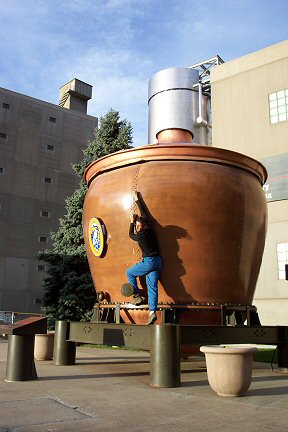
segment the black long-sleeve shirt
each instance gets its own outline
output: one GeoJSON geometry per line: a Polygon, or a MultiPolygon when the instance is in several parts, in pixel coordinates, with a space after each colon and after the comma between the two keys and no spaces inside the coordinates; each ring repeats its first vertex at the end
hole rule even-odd
{"type": "Polygon", "coordinates": [[[153,230],[149,229],[149,228],[136,233],[134,231],[134,224],[132,223],[131,222],[129,232],[129,236],[132,240],[137,241],[140,248],[142,252],[142,257],[148,257],[155,256],[159,255],[157,240],[157,239],[153,230]]]}
{"type": "MultiPolygon", "coordinates": [[[[134,223],[130,223],[129,236],[132,240],[137,241],[140,248],[142,252],[142,257],[157,256],[159,255],[158,245],[156,236],[153,230],[149,228],[135,233],[134,230],[134,223]]],[[[140,200],[137,200],[137,204],[141,214],[141,216],[147,217],[145,209],[140,200]]]]}

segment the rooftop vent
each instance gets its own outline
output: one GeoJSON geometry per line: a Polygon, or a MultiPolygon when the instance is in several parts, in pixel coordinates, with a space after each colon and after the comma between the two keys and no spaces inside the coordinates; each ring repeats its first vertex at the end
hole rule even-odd
{"type": "Polygon", "coordinates": [[[60,89],[60,98],[59,105],[62,107],[80,112],[87,114],[87,102],[91,99],[92,95],[92,86],[79,80],[75,78],[64,85],[60,89]]]}

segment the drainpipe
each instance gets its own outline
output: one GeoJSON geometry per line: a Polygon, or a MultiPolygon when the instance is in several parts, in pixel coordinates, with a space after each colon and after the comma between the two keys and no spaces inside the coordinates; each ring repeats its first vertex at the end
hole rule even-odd
{"type": "Polygon", "coordinates": [[[202,114],[202,104],[203,90],[202,83],[203,82],[199,81],[198,88],[198,101],[199,111],[199,115],[196,120],[197,123],[200,124],[207,126],[205,127],[210,127],[210,126],[207,121],[204,120],[202,114]]]}

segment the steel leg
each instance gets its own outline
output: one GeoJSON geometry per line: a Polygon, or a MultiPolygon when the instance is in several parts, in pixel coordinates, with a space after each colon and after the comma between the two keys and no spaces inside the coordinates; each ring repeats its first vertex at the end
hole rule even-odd
{"type": "Polygon", "coordinates": [[[180,369],[180,326],[173,324],[163,324],[161,325],[157,325],[151,326],[150,341],[150,386],[161,387],[177,387],[181,386],[180,369]]]}
{"type": "Polygon", "coordinates": [[[15,381],[38,380],[34,360],[34,345],[35,335],[9,335],[8,342],[8,349],[6,369],[6,377],[5,381],[10,382],[15,381]]]}
{"type": "Polygon", "coordinates": [[[74,365],[76,357],[76,343],[68,341],[69,335],[69,329],[70,323],[66,321],[57,321],[55,328],[54,351],[53,361],[54,365],[74,365]]]}
{"type": "Polygon", "coordinates": [[[284,373],[288,373],[288,327],[282,327],[282,326],[278,328],[281,333],[279,335],[279,339],[282,340],[282,343],[277,344],[278,356],[278,372],[284,373]]]}

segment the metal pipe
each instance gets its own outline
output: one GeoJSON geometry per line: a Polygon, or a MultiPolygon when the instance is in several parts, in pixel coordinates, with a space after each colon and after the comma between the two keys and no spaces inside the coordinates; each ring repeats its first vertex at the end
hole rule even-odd
{"type": "Polygon", "coordinates": [[[282,342],[277,344],[278,356],[278,372],[283,373],[288,373],[288,327],[286,326],[277,327],[279,334],[279,340],[282,342]]]}
{"type": "Polygon", "coordinates": [[[204,126],[210,127],[207,121],[203,119],[202,100],[203,102],[203,86],[201,81],[199,81],[198,88],[198,106],[199,104],[198,114],[199,114],[196,120],[197,124],[206,125],[204,126]]]}
{"type": "Polygon", "coordinates": [[[151,327],[150,336],[150,386],[159,387],[177,387],[181,386],[180,369],[180,326],[173,324],[163,324],[161,325],[155,325],[151,327]]]}
{"type": "Polygon", "coordinates": [[[199,114],[197,120],[196,118],[197,123],[201,123],[203,119],[202,114],[202,83],[203,82],[199,81],[198,88],[198,103],[199,107],[198,108],[198,112],[199,114]]]}
{"type": "Polygon", "coordinates": [[[69,338],[70,323],[66,321],[56,321],[55,331],[54,348],[53,363],[58,366],[73,365],[75,364],[76,354],[76,346],[75,342],[71,342],[68,340],[69,338]]]}
{"type": "Polygon", "coordinates": [[[5,381],[10,382],[17,381],[38,380],[34,360],[34,345],[35,335],[9,335],[8,344],[8,349],[6,369],[6,377],[5,381]]]}

